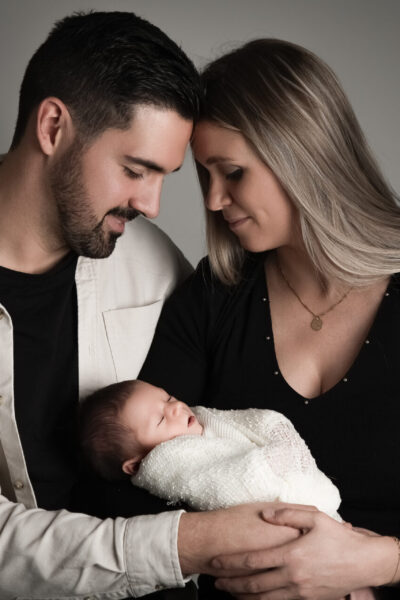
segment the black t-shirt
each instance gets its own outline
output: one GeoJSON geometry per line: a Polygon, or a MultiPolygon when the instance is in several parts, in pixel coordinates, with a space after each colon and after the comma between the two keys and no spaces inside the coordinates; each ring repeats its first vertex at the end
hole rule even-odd
{"type": "Polygon", "coordinates": [[[16,419],[27,466],[39,507],[49,509],[69,508],[71,489],[75,482],[77,470],[76,413],[78,398],[77,305],[75,279],[77,256],[71,252],[51,270],[42,274],[26,274],[0,267],[0,300],[12,317],[14,338],[14,382],[16,419]]]}
{"type": "MultiPolygon", "coordinates": [[[[208,261],[202,261],[197,270],[165,304],[148,357],[139,377],[165,388],[170,393],[191,405],[200,404],[221,409],[267,408],[279,411],[287,416],[307,443],[321,470],[330,477],[340,490],[342,501],[339,511],[343,518],[356,526],[365,527],[383,534],[400,536],[400,445],[398,432],[400,419],[400,279],[398,275],[393,276],[370,331],[355,361],[343,379],[327,392],[312,400],[305,399],[290,387],[281,374],[277,363],[262,256],[249,256],[242,283],[232,288],[223,285],[211,276],[208,261]]],[[[399,592],[386,589],[385,597],[399,592]]]]}

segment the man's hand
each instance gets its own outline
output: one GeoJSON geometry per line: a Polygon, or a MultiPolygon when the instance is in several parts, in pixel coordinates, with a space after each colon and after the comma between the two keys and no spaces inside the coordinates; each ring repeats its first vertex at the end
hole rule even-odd
{"type": "Polygon", "coordinates": [[[227,509],[200,513],[184,513],[181,517],[178,536],[178,550],[182,572],[186,574],[199,573],[215,575],[237,575],[244,572],[248,573],[249,569],[237,568],[223,570],[212,567],[211,562],[213,558],[219,555],[225,555],[271,548],[285,544],[297,538],[300,534],[296,528],[280,526],[266,522],[262,517],[262,510],[274,508],[283,504],[255,503],[232,507],[227,509]]]}
{"type": "Polygon", "coordinates": [[[221,570],[221,575],[216,583],[217,587],[227,591],[240,600],[292,600],[301,598],[305,600],[336,600],[350,592],[362,587],[382,585],[389,582],[395,570],[397,558],[397,550],[393,541],[389,537],[376,536],[357,531],[336,521],[316,510],[306,510],[298,508],[263,509],[263,517],[271,524],[296,528],[303,533],[300,537],[272,548],[221,556],[212,561],[212,568],[221,570]],[[237,574],[226,576],[227,572],[237,574]]]}

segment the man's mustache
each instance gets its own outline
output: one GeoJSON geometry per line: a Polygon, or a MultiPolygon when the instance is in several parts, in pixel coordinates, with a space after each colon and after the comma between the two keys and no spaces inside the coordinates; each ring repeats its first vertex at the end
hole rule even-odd
{"type": "Polygon", "coordinates": [[[142,213],[132,208],[115,208],[110,210],[107,214],[110,215],[130,221],[141,215],[142,215],[142,213]]]}

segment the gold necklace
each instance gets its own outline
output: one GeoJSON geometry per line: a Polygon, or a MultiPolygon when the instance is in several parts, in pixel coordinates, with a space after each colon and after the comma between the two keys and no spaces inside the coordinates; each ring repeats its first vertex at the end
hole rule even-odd
{"type": "Polygon", "coordinates": [[[277,259],[276,261],[277,267],[284,281],[300,303],[313,317],[310,323],[310,327],[315,331],[321,330],[323,323],[322,317],[330,312],[342,302],[348,295],[352,289],[352,287],[349,288],[340,299],[330,306],[328,309],[321,313],[317,314],[312,311],[301,299],[298,294],[287,279],[277,259]]]}

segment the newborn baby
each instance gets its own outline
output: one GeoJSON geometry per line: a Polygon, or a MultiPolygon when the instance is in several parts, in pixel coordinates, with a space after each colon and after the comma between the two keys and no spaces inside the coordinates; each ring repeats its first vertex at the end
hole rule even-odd
{"type": "Polygon", "coordinates": [[[190,408],[162,389],[141,381],[136,380],[114,384],[95,393],[81,405],[81,438],[83,450],[94,469],[107,479],[117,479],[129,474],[133,483],[173,503],[184,502],[199,510],[210,510],[255,501],[278,501],[314,505],[340,521],[337,511],[340,501],[339,491],[318,468],[308,448],[289,420],[280,413],[265,409],[252,409],[224,411],[199,407],[190,408]]]}
{"type": "MultiPolygon", "coordinates": [[[[278,501],[302,504],[313,504],[337,520],[342,520],[337,512],[340,502],[339,490],[318,468],[308,448],[289,420],[280,413],[265,409],[253,409],[222,411],[198,406],[191,408],[162,389],[138,380],[131,380],[111,385],[94,393],[82,403],[80,418],[80,432],[82,448],[92,467],[106,479],[116,479],[130,475],[132,483],[174,503],[182,501],[199,510],[210,510],[248,502],[263,501],[278,501]]],[[[371,588],[354,591],[343,600],[373,600],[375,596],[371,588]]]]}

